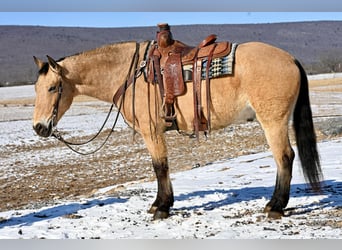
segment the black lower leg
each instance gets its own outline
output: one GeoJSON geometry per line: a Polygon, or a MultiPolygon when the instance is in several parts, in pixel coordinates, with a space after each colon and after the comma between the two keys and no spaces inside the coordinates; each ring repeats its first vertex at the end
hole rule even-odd
{"type": "Polygon", "coordinates": [[[265,210],[269,215],[271,217],[277,218],[282,216],[284,213],[284,209],[287,205],[289,200],[290,192],[290,184],[292,176],[292,166],[294,155],[292,152],[289,156],[285,155],[282,159],[283,166],[278,170],[275,189],[271,201],[266,205],[265,210]]]}
{"type": "Polygon", "coordinates": [[[288,202],[289,198],[290,189],[290,185],[286,183],[283,183],[283,181],[280,181],[280,177],[278,175],[277,177],[276,184],[274,192],[272,197],[270,201],[266,206],[265,211],[267,212],[271,211],[278,212],[282,214],[283,214],[283,210],[286,206],[288,202]]]}
{"type": "Polygon", "coordinates": [[[174,200],[172,186],[169,175],[169,170],[167,160],[167,158],[160,160],[153,160],[153,166],[157,177],[158,189],[157,195],[156,199],[152,205],[151,209],[149,211],[150,213],[154,213],[154,219],[159,219],[168,217],[170,208],[173,206],[174,200]]]}

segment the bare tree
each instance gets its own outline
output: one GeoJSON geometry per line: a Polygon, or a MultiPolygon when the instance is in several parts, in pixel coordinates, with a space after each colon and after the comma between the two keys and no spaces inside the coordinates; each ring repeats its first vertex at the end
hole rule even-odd
{"type": "Polygon", "coordinates": [[[342,50],[341,50],[335,49],[337,50],[330,50],[320,56],[320,65],[323,71],[331,73],[340,72],[342,71],[342,50]]]}

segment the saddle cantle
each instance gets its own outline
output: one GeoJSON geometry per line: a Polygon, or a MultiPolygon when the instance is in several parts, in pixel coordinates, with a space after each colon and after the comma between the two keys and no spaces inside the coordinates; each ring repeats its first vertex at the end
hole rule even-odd
{"type": "Polygon", "coordinates": [[[182,58],[182,64],[186,65],[187,64],[192,64],[195,60],[196,59],[200,59],[207,58],[210,54],[212,50],[212,57],[215,58],[221,57],[225,56],[229,54],[231,49],[231,43],[227,42],[218,42],[220,43],[215,43],[206,45],[203,47],[196,47],[185,53],[183,53],[182,58]]]}
{"type": "Polygon", "coordinates": [[[163,100],[163,112],[162,117],[165,119],[167,127],[173,128],[177,127],[175,110],[173,106],[176,97],[185,94],[185,81],[190,79],[193,83],[194,103],[194,130],[197,137],[199,131],[210,131],[210,110],[207,106],[207,120],[203,114],[201,102],[201,83],[203,79],[202,74],[204,69],[206,83],[207,103],[209,106],[210,96],[210,90],[209,85],[210,81],[209,74],[209,68],[213,59],[226,56],[230,53],[232,46],[230,42],[216,42],[217,36],[213,34],[204,39],[199,45],[195,47],[186,45],[185,43],[173,39],[169,24],[158,24],[159,30],[157,33],[157,41],[150,50],[148,56],[148,63],[147,78],[148,82],[158,83],[161,96],[163,100]],[[183,67],[189,65],[191,70],[184,71],[183,67]],[[206,67],[202,70],[202,64],[206,60],[206,67]],[[185,74],[192,74],[186,77],[185,74]]]}

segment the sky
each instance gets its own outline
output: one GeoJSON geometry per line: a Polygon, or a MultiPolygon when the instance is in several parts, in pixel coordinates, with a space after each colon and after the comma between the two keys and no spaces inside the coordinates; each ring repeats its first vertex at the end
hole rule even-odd
{"type": "Polygon", "coordinates": [[[1,12],[0,17],[0,25],[28,25],[51,26],[95,27],[130,27],[155,26],[157,23],[166,22],[172,25],[205,24],[234,24],[257,23],[291,22],[304,21],[316,21],[337,20],[342,21],[342,12],[1,12]]]}
{"type": "Polygon", "coordinates": [[[240,0],[236,1],[218,0],[174,0],[170,1],[152,0],[93,0],[60,0],[56,1],[38,0],[1,0],[0,11],[87,11],[174,11],[248,11],[341,11],[341,0],[240,0]]]}

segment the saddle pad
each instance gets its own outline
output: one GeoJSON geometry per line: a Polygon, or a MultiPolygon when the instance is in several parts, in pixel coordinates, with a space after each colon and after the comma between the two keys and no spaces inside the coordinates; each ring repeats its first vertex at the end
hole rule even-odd
{"type": "MultiPolygon", "coordinates": [[[[232,46],[231,52],[226,56],[218,58],[212,59],[212,61],[209,70],[209,78],[213,78],[220,77],[225,75],[229,75],[233,74],[233,68],[235,56],[235,52],[238,45],[237,43],[233,43],[232,46]]],[[[184,80],[185,82],[192,81],[192,77],[193,65],[187,65],[183,66],[183,74],[184,80]]],[[[202,79],[206,79],[206,75],[207,59],[203,59],[205,60],[202,60],[202,71],[201,75],[202,79]]]]}

